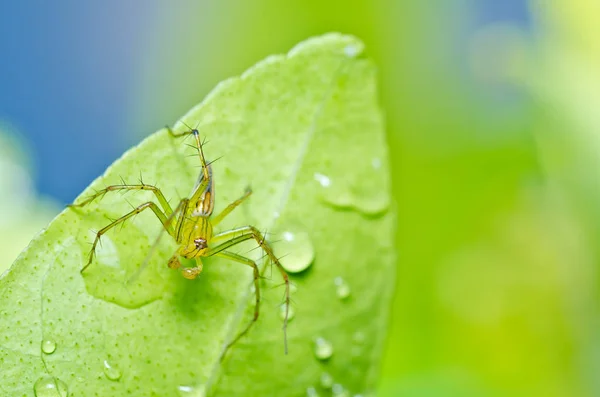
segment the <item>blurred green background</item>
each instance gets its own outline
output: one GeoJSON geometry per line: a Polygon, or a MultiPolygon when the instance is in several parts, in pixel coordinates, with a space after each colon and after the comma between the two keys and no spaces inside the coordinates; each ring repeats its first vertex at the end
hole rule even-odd
{"type": "Polygon", "coordinates": [[[1,66],[0,117],[3,121],[0,155],[0,271],[6,268],[35,232],[127,148],[165,124],[170,124],[199,101],[221,80],[240,73],[269,54],[284,52],[307,37],[335,30],[361,37],[380,68],[381,105],[386,112],[394,194],[399,214],[397,240],[399,255],[396,292],[379,392],[385,396],[600,396],[599,280],[600,232],[600,2],[593,0],[496,1],[438,0],[406,2],[387,0],[368,1],[292,2],[257,0],[250,2],[105,2],[103,6],[70,2],[29,8],[25,3],[0,5],[0,45],[5,60],[1,66]],[[14,28],[24,24],[37,27],[14,37],[14,28]]]}

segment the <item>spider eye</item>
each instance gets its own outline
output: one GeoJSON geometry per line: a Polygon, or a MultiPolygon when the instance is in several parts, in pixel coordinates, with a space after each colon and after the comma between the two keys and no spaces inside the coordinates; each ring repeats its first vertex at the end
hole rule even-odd
{"type": "Polygon", "coordinates": [[[207,244],[206,239],[200,238],[196,238],[198,239],[194,239],[194,243],[197,249],[203,249],[207,248],[207,244]]]}

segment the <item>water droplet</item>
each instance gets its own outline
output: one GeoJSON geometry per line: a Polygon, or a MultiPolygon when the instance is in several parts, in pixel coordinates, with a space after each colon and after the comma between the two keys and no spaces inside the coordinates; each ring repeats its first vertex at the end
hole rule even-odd
{"type": "Polygon", "coordinates": [[[66,384],[60,380],[56,378],[48,376],[39,378],[34,385],[34,393],[36,397],[68,397],[68,389],[66,384]]]}
{"type": "Polygon", "coordinates": [[[48,339],[44,339],[41,344],[41,349],[43,353],[47,354],[51,354],[55,352],[56,348],[56,343],[52,340],[48,339]]]}
{"type": "MultiPolygon", "coordinates": [[[[285,320],[286,314],[286,304],[281,304],[280,307],[280,312],[279,312],[281,320],[285,320]]],[[[288,311],[288,322],[292,320],[293,319],[295,315],[295,310],[294,312],[293,306],[290,305],[288,311]]]]}
{"type": "Polygon", "coordinates": [[[317,359],[322,360],[327,360],[332,356],[333,352],[333,347],[331,343],[322,337],[315,338],[315,348],[314,352],[317,359]]]}
{"type": "Polygon", "coordinates": [[[104,360],[104,373],[106,377],[110,380],[115,381],[119,380],[121,376],[121,372],[116,368],[110,365],[110,363],[106,360],[104,360]]]}
{"type": "Polygon", "coordinates": [[[376,170],[381,168],[382,164],[381,159],[377,158],[373,158],[371,162],[372,167],[376,170]]]}
{"type": "Polygon", "coordinates": [[[357,56],[359,51],[359,50],[356,46],[352,45],[347,45],[344,49],[345,56],[352,57],[352,58],[357,56]]]}
{"type": "Polygon", "coordinates": [[[192,386],[183,385],[178,387],[179,393],[182,397],[205,397],[206,395],[206,389],[205,385],[193,386],[192,386]]]}
{"type": "Polygon", "coordinates": [[[334,382],[333,378],[329,373],[325,372],[321,374],[320,379],[321,386],[326,389],[331,389],[334,382]]]}
{"type": "Polygon", "coordinates": [[[350,393],[340,384],[334,384],[332,387],[332,396],[341,397],[350,397],[350,393]]]}
{"type": "Polygon", "coordinates": [[[322,187],[320,194],[323,201],[337,208],[347,209],[351,208],[369,215],[376,215],[382,213],[387,210],[390,204],[389,189],[389,182],[387,179],[387,174],[384,169],[382,160],[378,158],[374,158],[371,162],[371,167],[363,167],[359,170],[348,177],[337,179],[320,174],[315,174],[314,178],[322,187]]]}
{"type": "Polygon", "coordinates": [[[336,277],[334,280],[334,284],[336,285],[336,293],[339,298],[343,300],[349,297],[351,292],[350,289],[349,285],[346,283],[344,279],[340,277],[336,277]]]}
{"type": "Polygon", "coordinates": [[[314,252],[314,248],[307,232],[296,230],[288,230],[282,233],[283,240],[278,243],[276,248],[279,255],[285,255],[285,258],[282,259],[281,263],[285,270],[290,273],[298,273],[304,271],[313,263],[315,254],[314,252]]]}
{"type": "Polygon", "coordinates": [[[308,387],[306,390],[306,396],[309,397],[318,397],[319,395],[314,387],[308,387]]]}
{"type": "MultiPolygon", "coordinates": [[[[92,262],[82,275],[88,293],[100,299],[128,308],[138,308],[162,297],[166,287],[167,279],[160,276],[159,269],[164,269],[164,262],[160,262],[161,266],[157,266],[159,261],[164,260],[158,255],[140,272],[140,267],[144,261],[151,243],[140,228],[136,228],[134,222],[125,226],[128,231],[127,236],[135,236],[134,240],[117,236],[103,235],[96,248],[96,252],[92,262]]],[[[105,212],[93,216],[89,221],[100,227],[106,225],[105,212]]],[[[94,241],[95,234],[90,232],[89,241],[94,241]]]]}
{"type": "Polygon", "coordinates": [[[331,181],[329,177],[325,175],[319,173],[315,173],[314,175],[314,179],[321,184],[321,186],[326,188],[330,186],[331,185],[331,181]]]}
{"type": "Polygon", "coordinates": [[[255,284],[251,284],[249,292],[250,291],[248,295],[248,305],[255,305],[256,303],[256,289],[254,285],[255,284]]]}
{"type": "Polygon", "coordinates": [[[280,217],[280,213],[278,211],[274,211],[273,213],[273,217],[274,219],[278,219],[280,217]]]}

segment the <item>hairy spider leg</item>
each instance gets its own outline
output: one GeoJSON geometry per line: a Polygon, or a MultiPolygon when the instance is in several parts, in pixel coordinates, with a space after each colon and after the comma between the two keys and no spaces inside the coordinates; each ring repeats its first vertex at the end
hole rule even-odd
{"type": "Polygon", "coordinates": [[[226,208],[222,210],[222,212],[211,218],[211,222],[214,226],[218,224],[231,212],[238,206],[244,202],[252,193],[251,187],[247,187],[245,193],[239,198],[233,202],[229,204],[226,208]]]}
{"type": "Polygon", "coordinates": [[[150,208],[161,222],[166,230],[170,235],[175,236],[175,230],[171,227],[167,221],[173,213],[171,207],[166,199],[160,189],[153,185],[141,184],[122,184],[120,185],[110,185],[103,189],[98,191],[84,200],[78,203],[69,204],[68,207],[83,207],[97,199],[112,191],[133,190],[144,190],[153,192],[162,208],[162,211],[155,203],[151,202],[144,203],[125,215],[105,227],[96,233],[96,236],[86,264],[81,270],[82,273],[91,265],[97,244],[103,234],[112,228],[148,208],[150,208]]]}
{"type": "Polygon", "coordinates": [[[109,192],[113,191],[130,190],[139,190],[152,191],[156,197],[163,210],[164,214],[168,217],[172,212],[171,207],[159,188],[155,186],[146,184],[120,184],[116,185],[110,185],[96,192],[81,202],[67,205],[69,207],[82,207],[92,202],[98,198],[103,196],[109,192]]]}
{"type": "MultiPolygon", "coordinates": [[[[244,241],[254,239],[261,248],[268,256],[271,261],[276,265],[280,272],[285,284],[285,294],[284,303],[286,308],[283,326],[284,338],[284,350],[287,355],[287,326],[289,314],[290,294],[289,278],[286,272],[271,248],[266,242],[264,237],[259,230],[252,226],[242,227],[222,232],[213,236],[211,243],[221,241],[222,243],[212,247],[211,246],[204,256],[212,256],[221,253],[227,249],[244,241]]],[[[247,333],[249,329],[254,323],[253,320],[243,332],[234,339],[237,340],[242,336],[247,333]]],[[[250,259],[243,257],[239,257],[249,261],[250,259]]]]}
{"type": "Polygon", "coordinates": [[[200,140],[199,133],[197,128],[193,128],[193,129],[184,123],[190,130],[179,133],[175,133],[169,126],[165,126],[171,136],[175,138],[192,134],[196,140],[197,148],[199,156],[202,166],[202,175],[205,181],[209,179],[209,174],[207,162],[206,162],[203,150],[203,146],[200,140]]]}
{"type": "Polygon", "coordinates": [[[106,226],[96,233],[96,237],[92,245],[87,264],[79,271],[83,273],[90,265],[93,259],[95,252],[96,246],[102,235],[114,227],[124,222],[128,219],[135,215],[140,213],[146,209],[150,208],[155,214],[161,222],[166,230],[167,230],[171,235],[172,231],[167,223],[167,217],[155,203],[150,201],[142,204],[123,216],[112,222],[106,226]]]}
{"type": "Polygon", "coordinates": [[[255,261],[235,253],[226,251],[222,251],[213,255],[234,261],[245,264],[253,268],[253,281],[255,289],[255,301],[254,314],[252,319],[244,329],[231,341],[226,345],[221,356],[221,360],[222,360],[229,348],[234,345],[237,341],[247,333],[251,327],[257,320],[259,316],[260,300],[260,285],[259,280],[260,278],[259,269],[255,261]]]}
{"type": "MultiPolygon", "coordinates": [[[[186,198],[181,200],[175,209],[169,216],[166,221],[166,225],[170,227],[174,221],[176,223],[172,233],[170,233],[179,244],[181,232],[184,219],[183,213],[185,213],[190,200],[186,198]]],[[[145,269],[148,265],[153,254],[158,246],[165,231],[168,231],[167,227],[164,227],[157,236],[140,267],[127,281],[129,283],[133,282],[145,269]]],[[[174,269],[178,269],[180,265],[178,258],[177,252],[168,260],[168,267],[174,269]]]]}

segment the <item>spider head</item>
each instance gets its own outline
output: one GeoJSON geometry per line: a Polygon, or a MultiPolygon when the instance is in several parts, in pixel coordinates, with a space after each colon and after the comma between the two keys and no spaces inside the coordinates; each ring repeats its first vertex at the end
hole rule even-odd
{"type": "Polygon", "coordinates": [[[193,240],[195,246],[197,250],[203,250],[207,248],[207,243],[206,239],[202,238],[197,238],[193,240]]]}
{"type": "Polygon", "coordinates": [[[208,247],[206,238],[198,237],[191,240],[186,244],[183,245],[180,252],[182,256],[189,259],[202,256],[208,247]]]}

